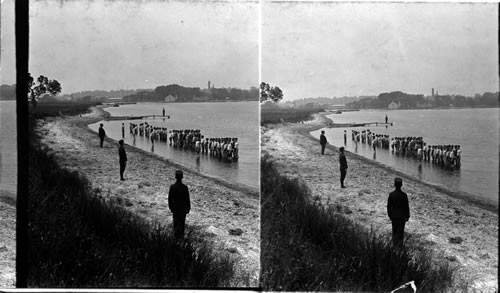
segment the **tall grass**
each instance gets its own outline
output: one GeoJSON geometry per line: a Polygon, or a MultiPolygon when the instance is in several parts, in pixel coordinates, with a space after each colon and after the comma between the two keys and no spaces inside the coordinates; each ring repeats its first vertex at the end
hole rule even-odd
{"type": "Polygon", "coordinates": [[[280,109],[261,109],[261,125],[267,124],[271,124],[283,122],[299,122],[313,119],[311,115],[315,113],[322,112],[324,109],[301,109],[284,108],[280,109]]]}
{"type": "Polygon", "coordinates": [[[89,112],[89,108],[98,105],[102,103],[98,102],[52,102],[50,103],[38,103],[36,107],[33,107],[30,103],[30,113],[33,118],[38,118],[59,116],[59,112],[64,115],[76,115],[85,113],[89,112]]]}
{"type": "Polygon", "coordinates": [[[28,222],[29,247],[28,258],[28,286],[33,287],[220,287],[230,286],[229,281],[233,275],[234,263],[228,256],[220,256],[213,253],[211,244],[189,236],[184,241],[176,241],[170,230],[157,224],[151,225],[132,213],[103,199],[98,190],[93,190],[88,180],[77,172],[72,172],[60,167],[48,150],[39,147],[36,136],[33,136],[29,157],[30,163],[28,222]]]}
{"type": "Polygon", "coordinates": [[[442,292],[452,283],[453,270],[446,264],[435,266],[432,261],[432,255],[428,252],[410,252],[404,249],[394,248],[389,241],[363,228],[336,211],[336,207],[325,207],[311,201],[310,191],[304,183],[281,176],[267,156],[261,159],[261,206],[262,256],[261,260],[262,270],[261,285],[266,290],[289,290],[311,291],[315,290],[334,291],[389,291],[408,281],[414,280],[420,292],[442,292]]]}

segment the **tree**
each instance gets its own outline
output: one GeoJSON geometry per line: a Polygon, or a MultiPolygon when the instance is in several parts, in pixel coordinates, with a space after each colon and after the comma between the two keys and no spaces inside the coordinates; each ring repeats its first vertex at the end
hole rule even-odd
{"type": "Polygon", "coordinates": [[[49,93],[53,95],[56,95],[61,92],[61,87],[60,83],[56,80],[51,80],[41,74],[37,79],[38,84],[36,84],[33,77],[28,72],[28,88],[30,93],[31,101],[34,107],[36,107],[39,97],[44,94],[49,93]]]}
{"type": "Polygon", "coordinates": [[[264,82],[261,82],[260,87],[260,101],[262,102],[270,99],[271,100],[275,102],[279,102],[283,97],[283,93],[281,89],[278,87],[272,87],[268,84],[264,82]]]}

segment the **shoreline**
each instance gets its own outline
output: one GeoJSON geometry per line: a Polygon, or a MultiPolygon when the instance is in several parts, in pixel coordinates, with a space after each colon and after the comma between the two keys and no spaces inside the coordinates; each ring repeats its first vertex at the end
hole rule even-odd
{"type": "MultiPolygon", "coordinates": [[[[247,185],[236,183],[229,182],[219,178],[210,176],[201,172],[195,170],[172,161],[167,158],[158,155],[128,144],[124,144],[129,148],[133,148],[135,151],[140,152],[147,156],[150,156],[158,160],[161,160],[167,163],[177,167],[183,170],[189,170],[189,172],[197,174],[199,176],[204,177],[217,183],[236,190],[250,194],[258,198],[259,196],[259,190],[247,185]]],[[[108,117],[113,117],[110,113],[103,109],[110,106],[105,106],[103,107],[94,107],[96,111],[96,115],[102,116],[102,118],[94,121],[92,120],[79,122],[75,125],[96,135],[98,133],[89,128],[88,125],[99,122],[108,117]]],[[[105,141],[108,140],[118,143],[118,140],[106,136],[105,141]]]]}
{"type": "MultiPolygon", "coordinates": [[[[367,163],[372,164],[378,167],[397,174],[404,179],[416,181],[420,183],[436,189],[453,197],[464,200],[476,206],[492,212],[499,213],[499,204],[482,197],[462,191],[456,191],[449,189],[444,186],[423,180],[411,175],[398,170],[391,166],[370,159],[356,153],[345,150],[345,153],[367,163]]],[[[321,116],[320,121],[316,122],[324,125],[318,125],[308,128],[298,129],[298,133],[318,143],[320,141],[309,133],[329,126],[332,128],[342,128],[343,126],[335,123],[330,119],[325,116],[328,114],[323,112],[316,115],[321,116]]],[[[338,151],[338,147],[330,144],[327,144],[326,148],[338,151]]]]}
{"type": "Polygon", "coordinates": [[[319,140],[313,137],[309,132],[323,128],[332,122],[322,114],[314,115],[314,120],[303,123],[286,123],[261,127],[261,148],[263,153],[267,153],[282,175],[294,179],[298,179],[306,184],[311,191],[311,199],[322,204],[340,207],[340,212],[357,223],[383,237],[390,237],[391,223],[386,214],[387,195],[394,189],[393,184],[394,177],[403,177],[403,191],[408,193],[411,217],[405,228],[407,243],[413,249],[425,248],[435,252],[435,262],[446,262],[457,269],[456,281],[464,280],[480,292],[494,292],[498,287],[498,210],[488,206],[479,205],[458,197],[452,192],[432,185],[359,155],[346,152],[348,166],[345,189],[340,188],[338,164],[338,148],[329,144],[323,157],[320,153],[319,140]],[[452,242],[460,236],[460,243],[452,242]]]}
{"type": "Polygon", "coordinates": [[[128,160],[124,176],[126,180],[120,182],[118,168],[117,140],[105,137],[104,147],[100,149],[97,133],[86,125],[102,120],[109,114],[101,107],[95,107],[91,113],[81,117],[69,116],[63,119],[47,120],[38,124],[37,131],[42,134],[42,144],[48,146],[62,167],[79,172],[87,177],[95,190],[106,200],[122,206],[143,218],[150,223],[158,223],[170,231],[172,223],[172,217],[167,203],[168,187],[175,182],[174,173],[178,168],[184,171],[184,183],[189,187],[192,209],[186,219],[186,233],[192,232],[195,239],[202,239],[214,244],[214,252],[222,257],[227,256],[236,260],[235,273],[231,281],[231,286],[257,287],[260,268],[260,251],[259,192],[245,187],[213,178],[154,154],[125,144],[128,160]]]}

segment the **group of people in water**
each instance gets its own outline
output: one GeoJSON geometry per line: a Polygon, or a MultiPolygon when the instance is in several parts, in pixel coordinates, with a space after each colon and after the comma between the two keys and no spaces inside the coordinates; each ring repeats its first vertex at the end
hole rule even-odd
{"type": "Polygon", "coordinates": [[[372,146],[375,151],[377,147],[378,148],[389,149],[390,144],[389,135],[381,134],[377,134],[372,132],[368,129],[369,130],[356,131],[358,130],[352,130],[352,140],[353,140],[357,143],[359,142],[367,144],[372,146]]]}
{"type": "MultiPolygon", "coordinates": [[[[175,148],[184,150],[188,150],[200,154],[207,154],[217,158],[220,160],[231,161],[236,161],[238,158],[238,138],[232,138],[228,137],[220,138],[206,138],[199,129],[172,130],[168,131],[166,127],[157,127],[147,123],[146,121],[142,123],[130,123],[130,131],[135,143],[136,135],[150,139],[152,144],[154,145],[155,141],[166,143],[175,148]]],[[[122,136],[124,136],[124,124],[122,124],[122,136]]]]}
{"type": "MultiPolygon", "coordinates": [[[[443,167],[448,167],[459,168],[461,164],[461,154],[460,145],[429,145],[424,141],[422,137],[398,137],[390,138],[389,135],[383,134],[375,134],[368,129],[363,131],[352,130],[352,139],[356,144],[360,142],[372,146],[375,152],[377,147],[389,150],[399,156],[410,157],[420,161],[427,161],[443,167]]],[[[346,135],[344,131],[344,139],[346,135]]]]}

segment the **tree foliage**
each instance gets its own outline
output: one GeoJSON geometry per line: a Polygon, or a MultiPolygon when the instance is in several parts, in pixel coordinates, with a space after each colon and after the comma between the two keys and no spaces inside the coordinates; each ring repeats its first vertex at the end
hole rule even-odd
{"type": "Polygon", "coordinates": [[[264,82],[261,82],[260,87],[260,101],[263,102],[269,100],[271,100],[275,102],[279,102],[283,97],[283,93],[281,89],[280,88],[276,86],[272,87],[268,84],[264,82]]]}
{"type": "Polygon", "coordinates": [[[51,80],[47,77],[40,75],[35,82],[34,78],[28,72],[28,86],[31,102],[35,108],[37,103],[41,95],[48,93],[52,95],[56,95],[61,92],[62,88],[60,84],[57,80],[51,80]]]}

